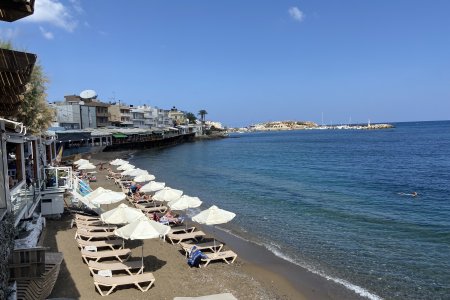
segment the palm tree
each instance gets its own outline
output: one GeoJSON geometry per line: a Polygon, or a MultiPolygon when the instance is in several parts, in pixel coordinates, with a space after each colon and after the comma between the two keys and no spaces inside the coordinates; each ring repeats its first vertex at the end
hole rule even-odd
{"type": "Polygon", "coordinates": [[[203,109],[199,111],[198,114],[199,116],[200,114],[200,118],[203,124],[205,123],[205,118],[206,114],[208,114],[206,110],[203,109]]]}

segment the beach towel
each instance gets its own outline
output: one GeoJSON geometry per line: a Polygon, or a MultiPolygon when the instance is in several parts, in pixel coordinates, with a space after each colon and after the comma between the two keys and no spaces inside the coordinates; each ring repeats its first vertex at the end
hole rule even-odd
{"type": "Polygon", "coordinates": [[[192,248],[187,262],[189,266],[194,267],[198,267],[202,258],[207,258],[207,256],[202,253],[196,246],[193,246],[192,248]]]}

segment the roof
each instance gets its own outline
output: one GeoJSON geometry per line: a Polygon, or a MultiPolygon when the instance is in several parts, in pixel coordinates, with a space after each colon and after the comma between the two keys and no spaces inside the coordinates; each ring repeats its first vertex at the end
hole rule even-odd
{"type": "Polygon", "coordinates": [[[24,99],[22,95],[26,90],[26,84],[29,82],[34,65],[37,57],[35,54],[5,49],[0,48],[0,115],[14,115],[17,109],[24,99]]]}

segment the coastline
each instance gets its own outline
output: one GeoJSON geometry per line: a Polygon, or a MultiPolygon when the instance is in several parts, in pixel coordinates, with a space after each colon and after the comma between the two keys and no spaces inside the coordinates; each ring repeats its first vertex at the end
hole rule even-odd
{"type": "MultiPolygon", "coordinates": [[[[364,297],[340,284],[312,272],[302,267],[280,257],[264,247],[243,239],[218,228],[213,231],[211,226],[201,226],[201,229],[210,235],[214,234],[215,237],[229,245],[238,255],[238,259],[242,264],[242,271],[253,278],[257,279],[262,285],[267,287],[277,295],[277,299],[363,299],[364,297]]],[[[91,155],[92,160],[100,162],[103,161],[109,161],[115,158],[129,158],[136,151],[132,150],[116,152],[102,152],[91,155]]]]}

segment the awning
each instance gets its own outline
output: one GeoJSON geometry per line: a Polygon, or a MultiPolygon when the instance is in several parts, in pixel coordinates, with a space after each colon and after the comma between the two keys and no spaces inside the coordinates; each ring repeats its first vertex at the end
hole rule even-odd
{"type": "Polygon", "coordinates": [[[120,133],[114,133],[112,136],[115,138],[127,138],[127,135],[120,133]]]}

